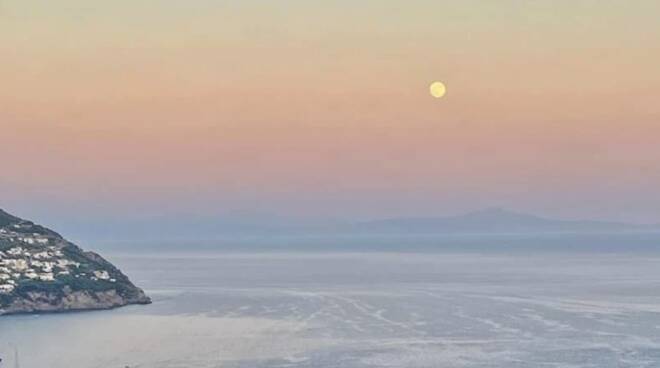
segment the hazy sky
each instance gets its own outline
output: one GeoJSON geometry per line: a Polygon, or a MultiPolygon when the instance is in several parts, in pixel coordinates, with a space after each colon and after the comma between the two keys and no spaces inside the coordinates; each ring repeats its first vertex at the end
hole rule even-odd
{"type": "Polygon", "coordinates": [[[0,0],[0,207],[23,214],[47,217],[99,217],[103,214],[138,216],[165,213],[210,213],[239,210],[319,217],[366,218],[405,215],[440,215],[496,205],[548,215],[660,222],[660,4],[657,0],[475,1],[368,1],[70,0],[0,0]],[[428,86],[433,80],[445,81],[449,91],[443,100],[429,97],[428,86]]]}

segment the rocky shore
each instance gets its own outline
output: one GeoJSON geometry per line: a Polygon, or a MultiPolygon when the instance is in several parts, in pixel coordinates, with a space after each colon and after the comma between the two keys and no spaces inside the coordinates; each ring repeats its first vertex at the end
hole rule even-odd
{"type": "Polygon", "coordinates": [[[98,254],[84,251],[55,232],[32,222],[13,216],[0,209],[0,315],[30,313],[48,313],[116,308],[131,304],[150,304],[151,300],[142,290],[137,287],[117,268],[98,254]]]}

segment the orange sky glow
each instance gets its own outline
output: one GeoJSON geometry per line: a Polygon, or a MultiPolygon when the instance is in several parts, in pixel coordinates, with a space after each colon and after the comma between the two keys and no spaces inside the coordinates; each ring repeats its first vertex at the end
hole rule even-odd
{"type": "Polygon", "coordinates": [[[191,211],[208,212],[219,208],[256,210],[297,215],[370,218],[397,215],[443,214],[496,205],[561,216],[621,219],[660,223],[660,26],[658,1],[366,1],[356,2],[278,1],[119,1],[95,3],[79,0],[52,1],[0,1],[0,145],[2,206],[33,207],[38,205],[120,212],[191,211]],[[435,79],[445,82],[449,91],[443,99],[429,97],[428,86],[435,79]]]}

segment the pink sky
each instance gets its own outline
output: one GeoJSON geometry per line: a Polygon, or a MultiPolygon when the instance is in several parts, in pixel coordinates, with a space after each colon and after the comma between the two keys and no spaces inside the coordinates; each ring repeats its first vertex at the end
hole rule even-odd
{"type": "Polygon", "coordinates": [[[339,2],[280,1],[275,4],[252,2],[121,1],[90,5],[88,1],[34,2],[11,0],[0,3],[0,143],[2,207],[41,212],[83,210],[92,213],[156,213],[160,211],[213,212],[219,208],[273,212],[296,215],[360,218],[451,213],[495,205],[558,216],[604,218],[660,222],[660,41],[659,2],[582,1],[496,2],[389,1],[339,2]],[[433,80],[443,80],[449,88],[445,99],[432,99],[427,88],[433,80]]]}

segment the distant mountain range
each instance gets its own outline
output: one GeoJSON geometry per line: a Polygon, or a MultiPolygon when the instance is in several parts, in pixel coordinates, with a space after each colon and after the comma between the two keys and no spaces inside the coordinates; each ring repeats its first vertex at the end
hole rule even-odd
{"type": "Polygon", "coordinates": [[[359,223],[352,226],[352,231],[361,233],[400,234],[437,234],[480,233],[487,234],[494,233],[522,233],[545,232],[598,232],[641,231],[660,230],[660,225],[641,225],[619,222],[584,220],[564,220],[552,219],[508,210],[500,208],[491,208],[456,216],[442,217],[403,217],[364,222],[359,223]]]}
{"type": "MultiPolygon", "coordinates": [[[[61,217],[53,217],[52,225],[72,235],[75,239],[86,242],[101,241],[174,241],[252,238],[268,239],[277,237],[300,236],[312,236],[316,237],[390,235],[394,236],[421,235],[487,234],[582,233],[639,232],[660,232],[660,225],[644,225],[607,221],[554,219],[498,208],[490,208],[460,215],[441,217],[400,217],[358,222],[338,219],[294,218],[269,214],[242,212],[229,212],[205,215],[177,214],[168,214],[147,218],[134,218],[129,216],[103,219],[90,218],[79,221],[67,222],[61,217]]],[[[0,217],[0,226],[16,221],[15,217],[0,217]]]]}

